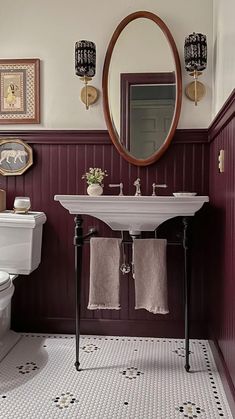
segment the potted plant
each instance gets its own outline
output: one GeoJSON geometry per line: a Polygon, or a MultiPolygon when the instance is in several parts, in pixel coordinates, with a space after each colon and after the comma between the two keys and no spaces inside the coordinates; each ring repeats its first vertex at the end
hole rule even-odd
{"type": "Polygon", "coordinates": [[[88,195],[93,196],[97,196],[102,195],[103,191],[103,186],[102,182],[105,176],[108,176],[107,172],[105,169],[104,171],[100,168],[89,168],[89,171],[85,173],[82,177],[82,179],[86,179],[88,185],[87,190],[88,195]]]}

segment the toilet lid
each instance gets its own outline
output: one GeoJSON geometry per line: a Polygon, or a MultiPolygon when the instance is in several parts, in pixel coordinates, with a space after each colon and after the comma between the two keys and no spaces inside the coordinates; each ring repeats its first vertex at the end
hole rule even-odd
{"type": "Polygon", "coordinates": [[[4,271],[0,271],[0,291],[2,291],[9,287],[11,283],[10,276],[8,272],[4,271]]]}

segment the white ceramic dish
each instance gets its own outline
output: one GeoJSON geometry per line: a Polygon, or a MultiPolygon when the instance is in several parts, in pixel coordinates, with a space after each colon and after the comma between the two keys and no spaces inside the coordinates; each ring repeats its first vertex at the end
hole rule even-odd
{"type": "Polygon", "coordinates": [[[172,194],[176,197],[184,197],[191,196],[195,196],[198,194],[195,192],[175,192],[172,194]]]}

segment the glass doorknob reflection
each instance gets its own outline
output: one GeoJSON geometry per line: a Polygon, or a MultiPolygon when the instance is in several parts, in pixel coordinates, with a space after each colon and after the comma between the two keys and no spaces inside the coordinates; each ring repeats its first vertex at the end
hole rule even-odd
{"type": "Polygon", "coordinates": [[[128,274],[130,272],[131,268],[129,264],[128,263],[124,263],[120,266],[120,270],[124,276],[124,274],[128,274]]]}

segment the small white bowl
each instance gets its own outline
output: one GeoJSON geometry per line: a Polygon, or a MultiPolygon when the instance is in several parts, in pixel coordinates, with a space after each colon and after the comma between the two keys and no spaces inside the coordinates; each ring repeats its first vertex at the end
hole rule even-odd
{"type": "Polygon", "coordinates": [[[198,194],[195,192],[175,192],[172,194],[176,197],[186,197],[195,196],[198,194]]]}

